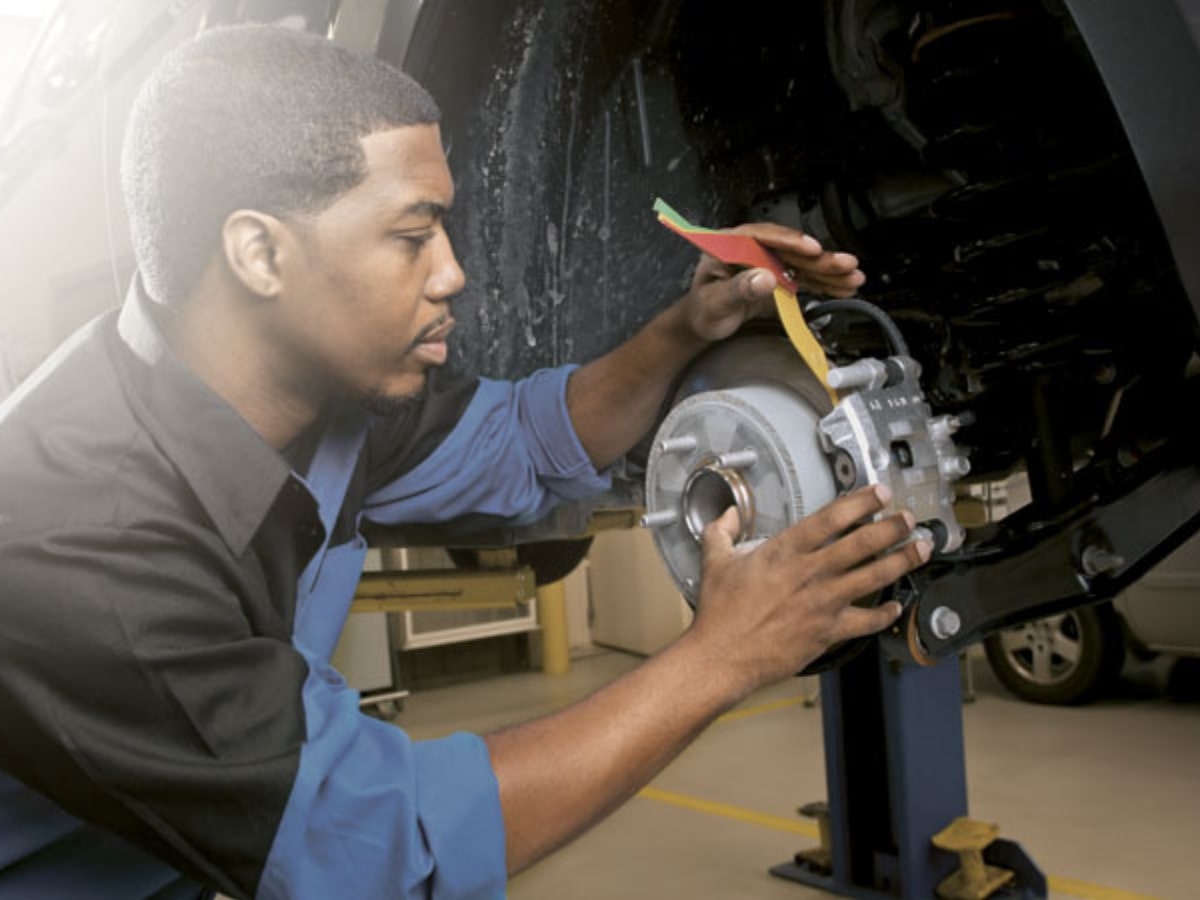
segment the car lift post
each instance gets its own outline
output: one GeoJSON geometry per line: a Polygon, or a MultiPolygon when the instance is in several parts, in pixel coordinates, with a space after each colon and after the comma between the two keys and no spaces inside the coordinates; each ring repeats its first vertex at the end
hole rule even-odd
{"type": "MultiPolygon", "coordinates": [[[[795,861],[772,868],[772,875],[824,889],[840,896],[869,899],[929,900],[937,895],[938,886],[959,867],[955,854],[935,848],[932,838],[968,813],[963,738],[961,674],[956,657],[927,668],[890,659],[880,640],[843,665],[820,676],[828,799],[828,831],[830,843],[825,860],[812,861],[819,853],[797,854],[795,861]]],[[[995,840],[982,852],[985,862],[1014,872],[1011,884],[990,896],[1042,900],[1047,893],[1045,876],[1014,842],[995,840]]]]}

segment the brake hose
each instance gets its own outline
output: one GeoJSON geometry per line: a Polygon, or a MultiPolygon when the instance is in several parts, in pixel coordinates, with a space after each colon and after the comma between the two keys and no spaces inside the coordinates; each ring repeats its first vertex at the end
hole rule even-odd
{"type": "Polygon", "coordinates": [[[838,299],[811,303],[805,307],[806,314],[811,319],[833,313],[845,312],[858,313],[873,319],[883,330],[891,346],[893,356],[909,356],[909,348],[894,320],[881,308],[876,305],[860,299],[838,299]]]}

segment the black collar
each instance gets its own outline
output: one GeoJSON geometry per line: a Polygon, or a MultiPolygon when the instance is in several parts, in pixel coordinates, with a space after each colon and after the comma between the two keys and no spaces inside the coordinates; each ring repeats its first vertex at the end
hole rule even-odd
{"type": "Polygon", "coordinates": [[[118,353],[121,372],[129,387],[129,398],[138,418],[193,491],[231,551],[240,557],[262,524],[291,472],[288,463],[227,403],[185,367],[172,353],[153,317],[153,301],[146,297],[136,277],[120,313],[117,328],[125,353],[118,353]]]}

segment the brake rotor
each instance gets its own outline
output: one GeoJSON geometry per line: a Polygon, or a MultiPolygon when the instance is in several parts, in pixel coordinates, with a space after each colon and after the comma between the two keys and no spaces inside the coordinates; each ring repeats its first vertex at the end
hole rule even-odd
{"type": "MultiPolygon", "coordinates": [[[[733,505],[738,510],[739,530],[736,544],[751,549],[830,502],[838,494],[832,461],[820,447],[817,424],[831,409],[827,393],[783,337],[760,335],[737,339],[715,349],[692,368],[674,399],[675,405],[659,427],[647,464],[645,525],[651,527],[658,550],[686,601],[695,608],[700,593],[701,537],[705,526],[733,505]]],[[[835,646],[800,673],[814,673],[846,661],[870,640],[860,639],[835,646]]],[[[876,595],[859,601],[863,605],[876,605],[876,595]]]]}
{"type": "Polygon", "coordinates": [[[687,399],[674,408],[660,427],[649,460],[647,478],[647,522],[655,524],[653,539],[689,604],[696,605],[701,564],[701,537],[706,526],[731,506],[736,507],[740,524],[737,543],[758,542],[769,538],[834,499],[835,487],[832,471],[818,443],[816,425],[820,417],[802,398],[776,385],[762,384],[701,393],[687,399]]]}
{"type": "Polygon", "coordinates": [[[679,589],[693,608],[698,597],[703,529],[732,505],[737,508],[739,523],[738,545],[765,541],[834,498],[836,490],[831,466],[819,445],[816,424],[831,406],[824,391],[784,339],[771,334],[738,338],[711,351],[690,370],[674,399],[674,407],[658,429],[647,464],[645,524],[652,526],[656,545],[679,589]]]}

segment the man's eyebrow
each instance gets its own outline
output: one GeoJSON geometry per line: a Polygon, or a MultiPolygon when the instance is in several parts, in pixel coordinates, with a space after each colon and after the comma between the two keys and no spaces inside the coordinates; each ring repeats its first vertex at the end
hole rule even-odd
{"type": "Polygon", "coordinates": [[[405,206],[398,213],[395,219],[399,220],[413,216],[430,218],[438,221],[445,216],[449,209],[447,205],[436,201],[420,201],[405,206]]]}

